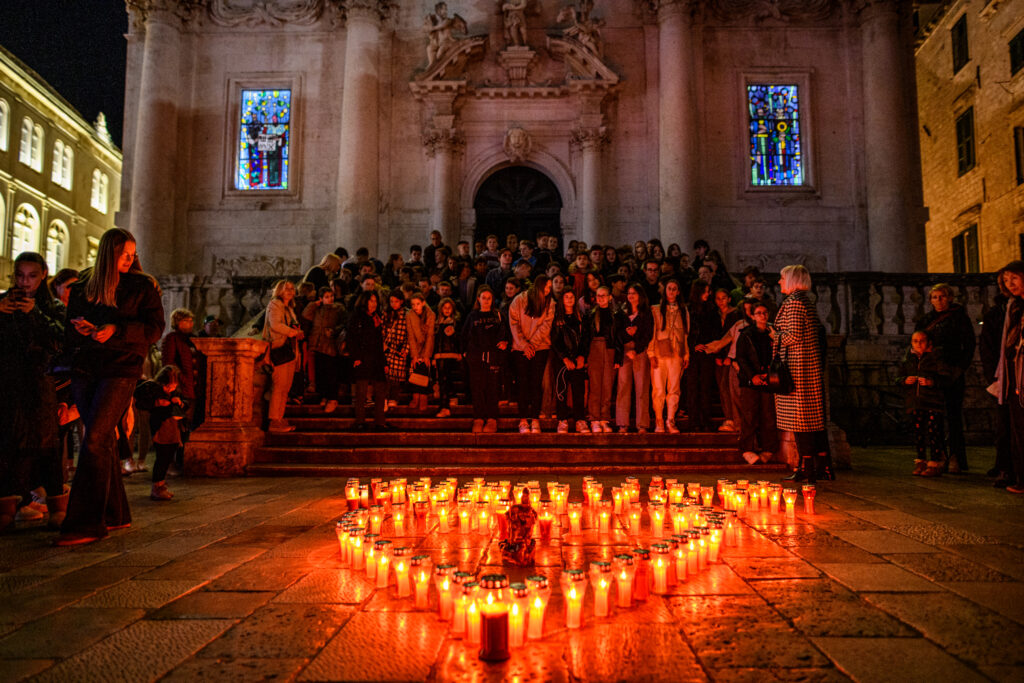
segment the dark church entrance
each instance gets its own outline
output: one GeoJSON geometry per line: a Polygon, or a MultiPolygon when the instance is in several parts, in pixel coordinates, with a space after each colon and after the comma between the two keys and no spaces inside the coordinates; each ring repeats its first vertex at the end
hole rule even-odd
{"type": "Polygon", "coordinates": [[[481,186],[475,198],[474,205],[476,220],[475,240],[482,241],[490,234],[496,234],[502,247],[508,234],[513,233],[520,239],[534,240],[537,234],[543,232],[558,237],[561,245],[560,213],[562,206],[562,199],[554,183],[543,173],[525,166],[513,166],[498,171],[487,178],[481,186]]]}

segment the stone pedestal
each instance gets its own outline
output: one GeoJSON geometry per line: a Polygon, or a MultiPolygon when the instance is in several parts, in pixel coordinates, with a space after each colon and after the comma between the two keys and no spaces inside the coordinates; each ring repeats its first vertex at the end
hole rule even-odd
{"type": "Polygon", "coordinates": [[[207,360],[205,400],[206,409],[204,422],[192,435],[185,449],[185,474],[191,476],[245,476],[248,465],[253,462],[255,449],[263,443],[264,433],[259,427],[259,418],[253,409],[256,396],[255,370],[256,364],[266,351],[266,342],[258,339],[240,338],[195,338],[194,343],[207,360]]]}
{"type": "Polygon", "coordinates": [[[509,84],[515,87],[523,87],[527,85],[527,75],[531,64],[537,55],[529,46],[510,46],[499,54],[499,62],[506,71],[509,79],[509,84]]]}

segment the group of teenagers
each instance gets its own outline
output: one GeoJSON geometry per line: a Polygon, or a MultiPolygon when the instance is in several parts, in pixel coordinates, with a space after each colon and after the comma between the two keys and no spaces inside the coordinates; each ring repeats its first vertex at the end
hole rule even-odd
{"type": "Polygon", "coordinates": [[[739,452],[748,463],[769,462],[779,450],[779,429],[803,433],[800,442],[814,466],[801,467],[810,477],[831,475],[825,431],[823,375],[824,349],[822,329],[808,294],[811,277],[801,265],[784,268],[779,284],[785,299],[779,307],[756,267],[744,270],[741,282],[733,279],[704,240],[696,242],[692,259],[672,244],[666,251],[656,239],[620,249],[571,243],[564,256],[549,248],[550,236],[540,235],[535,243],[511,237],[502,250],[492,234],[471,257],[467,242],[450,251],[435,232],[428,251],[412,246],[407,263],[396,253],[383,265],[361,248],[352,259],[342,250],[325,256],[298,285],[284,279],[275,284],[263,323],[253,330],[270,342],[269,432],[288,432],[295,428],[284,418],[287,401],[317,394],[325,412],[333,412],[351,384],[356,430],[388,430],[386,411],[409,393],[413,409],[426,414],[431,393],[438,396],[437,417],[448,417],[461,385],[473,412],[472,432],[497,432],[501,405],[515,402],[520,434],[541,432],[541,417],[556,416],[558,433],[671,433],[716,429],[739,433],[739,452]],[[772,395],[767,378],[772,357],[785,352],[797,386],[790,396],[772,395]],[[373,424],[367,420],[367,398],[372,388],[373,424]],[[712,418],[719,405],[725,419],[712,418]]]}

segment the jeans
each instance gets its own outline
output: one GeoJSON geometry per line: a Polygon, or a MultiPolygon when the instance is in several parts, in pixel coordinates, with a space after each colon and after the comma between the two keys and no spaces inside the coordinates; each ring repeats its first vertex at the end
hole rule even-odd
{"type": "Polygon", "coordinates": [[[683,371],[683,358],[678,356],[657,356],[658,368],[651,368],[653,406],[656,421],[661,422],[664,418],[663,411],[667,402],[667,422],[675,424],[680,398],[680,382],[683,371]]]}
{"type": "Polygon", "coordinates": [[[107,526],[119,526],[130,523],[131,515],[121,476],[121,467],[116,446],[115,430],[129,405],[137,380],[133,378],[102,378],[98,379],[75,379],[72,390],[85,427],[85,437],[80,450],[78,466],[71,490],[66,517],[61,528],[62,533],[80,533],[97,537],[107,536],[107,526]]]}
{"type": "Polygon", "coordinates": [[[628,427],[630,420],[630,404],[631,394],[635,392],[635,410],[636,428],[648,429],[650,424],[650,365],[649,358],[646,353],[637,353],[632,360],[624,355],[622,364],[619,369],[616,405],[616,424],[620,427],[628,427]]]}
{"type": "Polygon", "coordinates": [[[946,414],[948,421],[948,458],[955,461],[962,470],[966,471],[968,466],[966,452],[964,431],[963,408],[965,393],[965,379],[962,374],[945,389],[946,414]]]}
{"type": "Polygon", "coordinates": [[[315,383],[317,391],[322,398],[329,401],[337,400],[339,383],[338,376],[339,363],[337,357],[325,354],[314,352],[314,365],[315,383]]]}
{"type": "Polygon", "coordinates": [[[587,364],[589,383],[588,413],[590,421],[610,421],[615,377],[614,359],[615,353],[613,345],[607,343],[604,338],[595,338],[591,343],[587,364]]]}
{"type": "Polygon", "coordinates": [[[377,427],[385,425],[385,408],[388,389],[387,382],[380,380],[358,379],[355,383],[355,392],[353,402],[355,417],[355,424],[360,425],[365,421],[366,409],[366,400],[370,384],[373,384],[374,408],[374,422],[377,427]]]}
{"type": "Polygon", "coordinates": [[[707,354],[695,351],[691,353],[691,363],[686,373],[687,383],[687,403],[691,427],[694,431],[706,431],[710,426],[710,407],[714,398],[715,384],[715,366],[713,358],[707,354]]]}
{"type": "Polygon", "coordinates": [[[284,418],[285,408],[289,392],[292,385],[297,363],[296,359],[274,367],[271,379],[271,395],[268,410],[268,417],[271,422],[279,421],[284,418]]]}

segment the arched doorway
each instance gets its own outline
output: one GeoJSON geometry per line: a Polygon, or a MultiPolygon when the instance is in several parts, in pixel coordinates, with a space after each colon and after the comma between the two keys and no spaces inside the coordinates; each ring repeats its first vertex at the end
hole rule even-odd
{"type": "Polygon", "coordinates": [[[483,182],[474,199],[476,221],[475,240],[483,240],[489,233],[499,236],[499,243],[503,245],[508,234],[513,233],[521,239],[533,240],[538,233],[544,232],[558,237],[561,243],[561,219],[562,197],[552,180],[540,171],[524,166],[512,166],[497,171],[483,182]]]}

